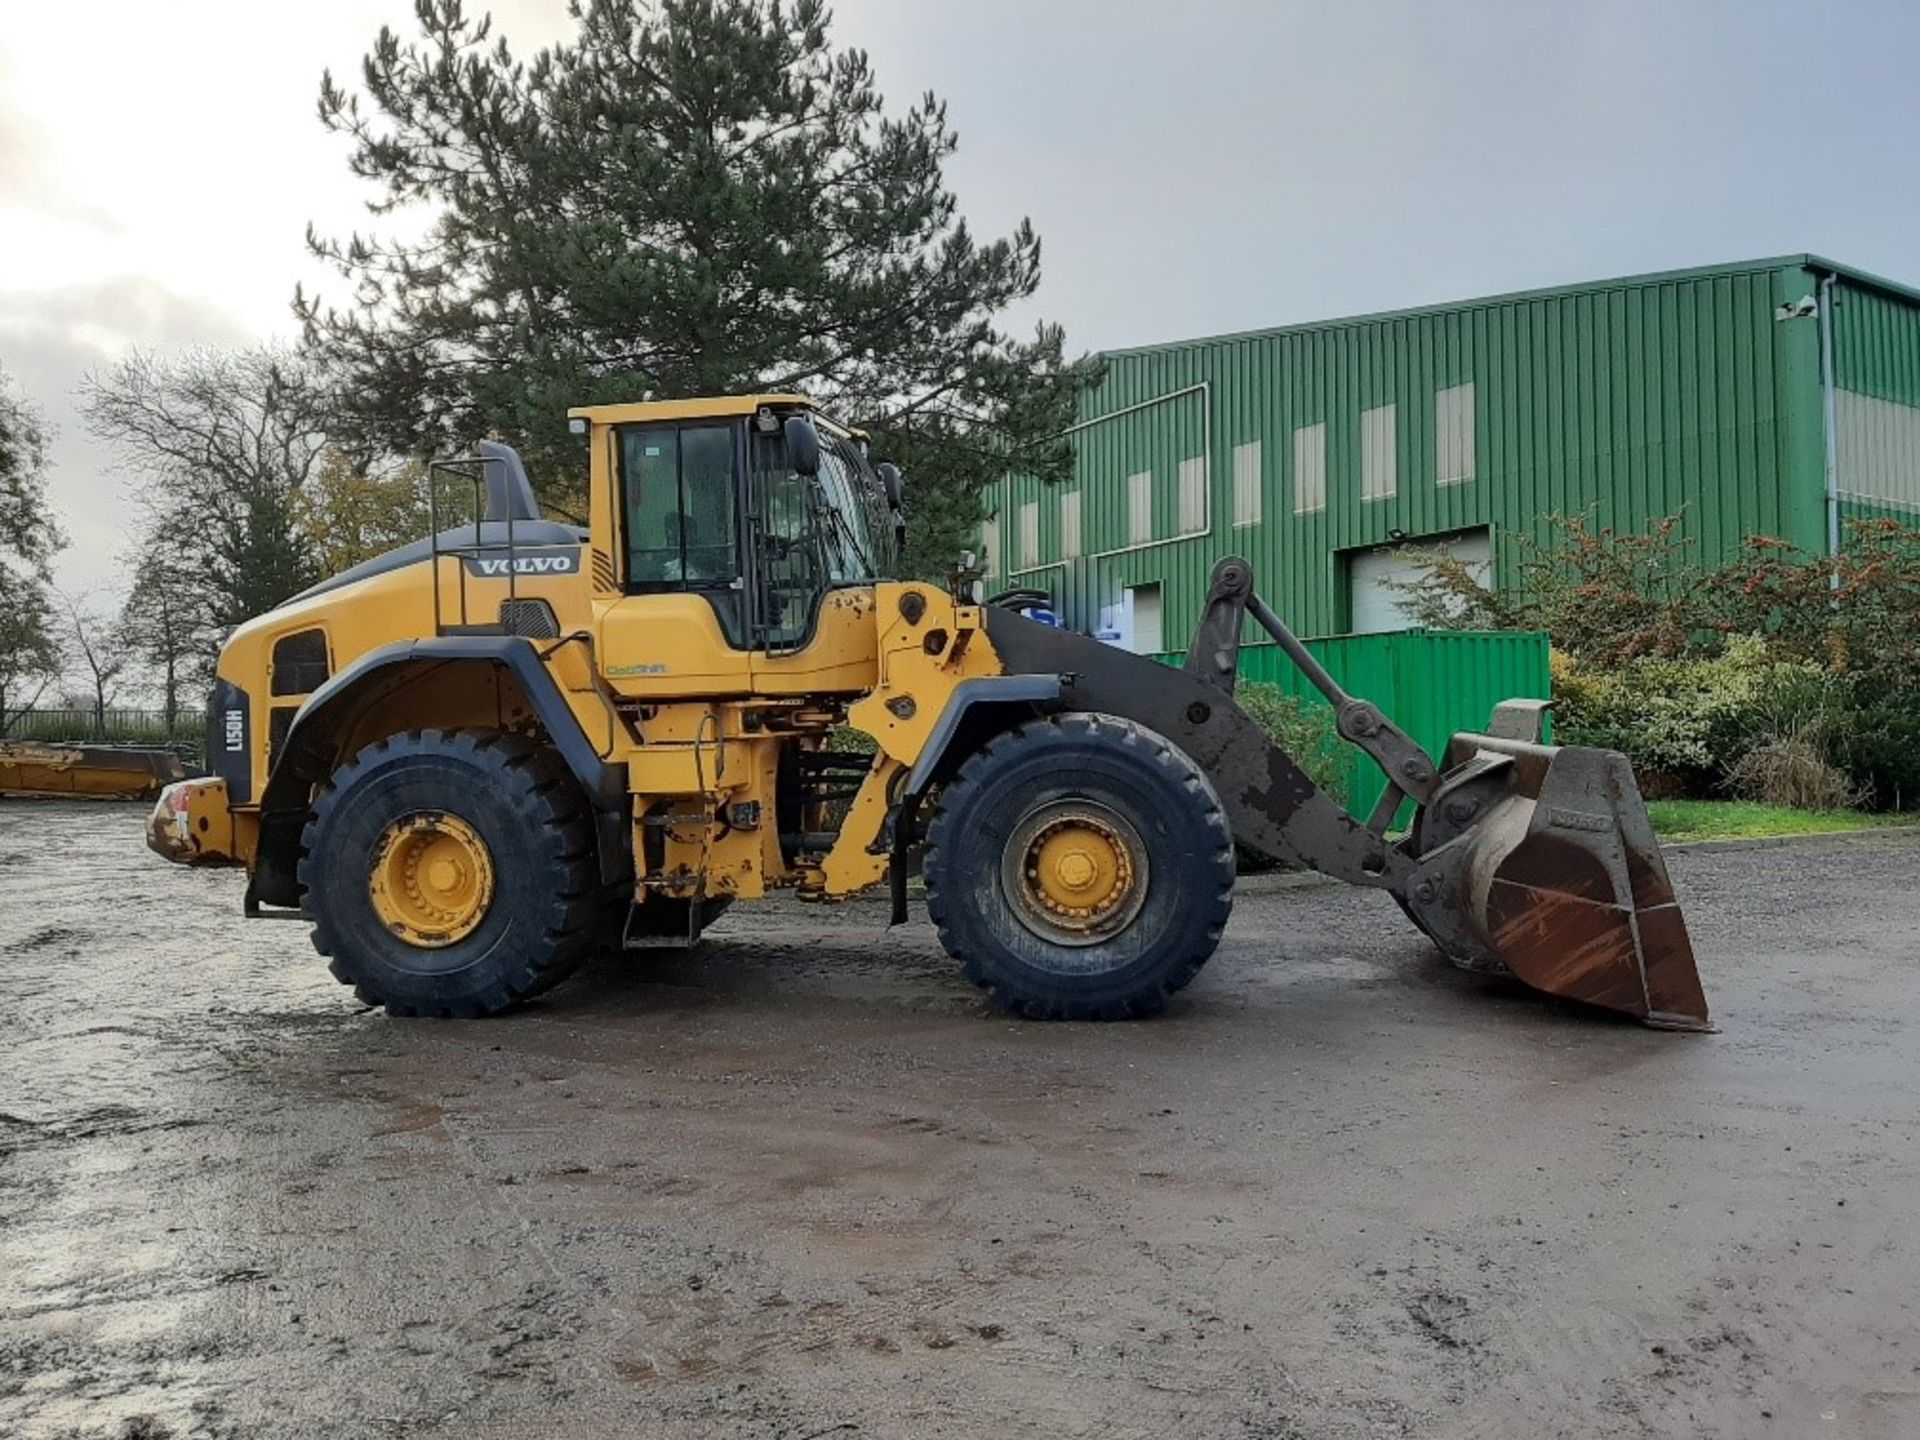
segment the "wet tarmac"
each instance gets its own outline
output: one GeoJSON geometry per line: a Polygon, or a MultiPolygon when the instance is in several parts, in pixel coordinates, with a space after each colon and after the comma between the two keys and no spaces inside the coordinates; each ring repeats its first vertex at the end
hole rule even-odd
{"type": "Polygon", "coordinates": [[[921,921],[889,934],[882,906],[736,908],[696,957],[607,959],[522,1014],[486,1023],[401,1022],[361,1009],[311,952],[302,926],[242,920],[236,875],[173,870],[143,851],[136,806],[0,803],[0,1435],[114,1437],[1257,1437],[1920,1436],[1920,837],[1899,834],[1672,856],[1721,1034],[1660,1035],[1447,969],[1382,895],[1261,883],[1242,897],[1222,951],[1168,1017],[1144,1025],[1072,1027],[1012,1022],[985,1010],[921,921]]]}

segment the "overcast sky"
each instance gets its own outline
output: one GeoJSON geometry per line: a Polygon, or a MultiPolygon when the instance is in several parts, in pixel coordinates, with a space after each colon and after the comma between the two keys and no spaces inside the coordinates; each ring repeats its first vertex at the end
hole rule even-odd
{"type": "MultiPolygon", "coordinates": [[[[976,229],[995,235],[1028,214],[1045,240],[1045,283],[1030,316],[1062,320],[1076,348],[1123,346],[1677,266],[1806,250],[1920,283],[1920,5],[1910,0],[1609,4],[1231,0],[838,0],[837,39],[869,49],[884,93],[903,104],[929,88],[946,98],[962,147],[948,175],[976,229]]],[[[288,304],[296,280],[312,277],[301,241],[308,220],[338,231],[362,222],[363,195],[313,111],[322,67],[350,75],[382,22],[409,24],[410,0],[89,0],[61,5],[0,0],[0,364],[56,428],[52,487],[73,543],[58,570],[69,589],[113,588],[126,499],[112,456],[85,436],[72,401],[80,376],[139,345],[239,344],[294,332],[288,304]]],[[[497,25],[526,53],[568,29],[563,0],[497,0],[497,25]]]]}

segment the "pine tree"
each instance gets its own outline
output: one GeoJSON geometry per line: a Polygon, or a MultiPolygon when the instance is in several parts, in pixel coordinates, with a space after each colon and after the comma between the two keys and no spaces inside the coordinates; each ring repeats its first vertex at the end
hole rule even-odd
{"type": "MultiPolygon", "coordinates": [[[[352,285],[344,304],[296,296],[309,345],[335,379],[350,435],[365,447],[418,456],[494,433],[520,446],[546,499],[577,510],[585,458],[564,427],[568,405],[757,390],[806,392],[875,435],[875,449],[904,464],[911,484],[939,488],[910,510],[958,533],[978,515],[978,492],[1012,465],[1057,477],[1072,461],[1062,441],[1085,369],[1067,360],[1057,326],[1019,342],[1001,331],[996,318],[1036,290],[1041,243],[1024,220],[1004,239],[977,241],[941,176],[957,142],[941,102],[929,94],[903,113],[888,114],[864,52],[833,45],[822,0],[595,0],[575,8],[576,34],[524,62],[457,0],[417,0],[418,39],[381,30],[355,92],[323,79],[320,118],[350,141],[353,172],[378,186],[377,214],[423,208],[434,217],[425,238],[308,236],[314,252],[352,285]]],[[[948,564],[951,551],[922,559],[925,569],[948,564]]]]}

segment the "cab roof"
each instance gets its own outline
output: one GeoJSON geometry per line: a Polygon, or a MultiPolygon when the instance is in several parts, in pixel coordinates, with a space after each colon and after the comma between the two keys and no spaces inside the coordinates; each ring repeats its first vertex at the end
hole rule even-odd
{"type": "Polygon", "coordinates": [[[763,406],[782,408],[804,408],[818,413],[818,406],[807,396],[795,393],[765,393],[739,396],[704,397],[576,407],[568,410],[569,418],[583,418],[597,424],[613,424],[720,417],[750,416],[763,406]]]}
{"type": "Polygon", "coordinates": [[[574,407],[567,412],[569,419],[585,419],[592,423],[610,425],[711,418],[752,416],[763,406],[779,409],[805,408],[830,426],[865,444],[870,438],[867,431],[846,425],[820,408],[819,404],[806,395],[788,392],[773,392],[747,395],[692,398],[574,407]]]}

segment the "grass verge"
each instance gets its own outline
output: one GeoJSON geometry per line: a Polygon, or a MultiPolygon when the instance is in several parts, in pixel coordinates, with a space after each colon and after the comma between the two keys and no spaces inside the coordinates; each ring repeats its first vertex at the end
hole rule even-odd
{"type": "Polygon", "coordinates": [[[1663,840],[1682,841],[1779,837],[1915,824],[1920,817],[1910,813],[1873,813],[1851,810],[1812,811],[1740,801],[1662,800],[1647,802],[1654,829],[1663,840]]]}

